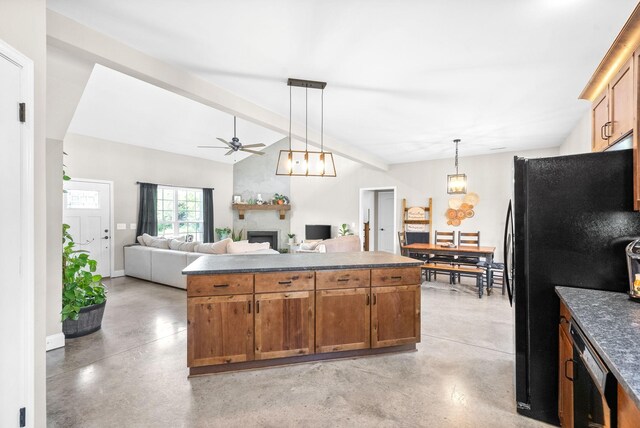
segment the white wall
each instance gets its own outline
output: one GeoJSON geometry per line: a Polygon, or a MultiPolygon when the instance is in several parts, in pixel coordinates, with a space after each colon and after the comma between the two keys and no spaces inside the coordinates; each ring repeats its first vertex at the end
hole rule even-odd
{"type": "Polygon", "coordinates": [[[35,89],[34,95],[35,171],[34,183],[35,187],[35,211],[34,215],[35,239],[35,254],[36,266],[34,274],[34,312],[36,316],[34,326],[35,330],[34,347],[35,353],[34,376],[35,407],[32,411],[34,416],[34,424],[39,427],[46,425],[45,348],[46,325],[44,315],[46,306],[47,286],[45,261],[47,257],[47,252],[54,250],[44,245],[46,233],[46,162],[45,138],[46,74],[46,4],[44,0],[24,0],[20,1],[2,1],[0,17],[0,39],[12,46],[34,62],[35,89]]]}
{"type": "Polygon", "coordinates": [[[565,155],[585,153],[591,152],[591,112],[590,110],[585,113],[565,140],[559,147],[559,155],[565,155]]]}
{"type": "Polygon", "coordinates": [[[453,159],[445,159],[392,165],[390,172],[381,172],[340,157],[336,157],[337,178],[291,177],[291,199],[292,203],[291,226],[292,232],[304,236],[304,224],[330,223],[335,227],[343,223],[359,223],[362,215],[359,211],[359,188],[397,186],[398,207],[397,205],[398,231],[401,225],[401,200],[406,197],[408,205],[426,205],[429,197],[433,198],[433,230],[446,230],[481,231],[481,245],[497,246],[496,260],[502,260],[501,246],[503,237],[504,219],[508,202],[512,194],[512,168],[514,156],[532,157],[555,156],[559,153],[557,148],[515,152],[460,158],[460,171],[468,175],[468,190],[479,194],[480,202],[475,209],[476,214],[473,218],[465,220],[460,227],[454,228],[446,224],[445,212],[448,207],[448,201],[451,196],[446,193],[446,175],[453,172],[453,159]]]}
{"type": "Polygon", "coordinates": [[[189,187],[214,187],[214,227],[227,226],[232,224],[231,200],[232,196],[233,166],[213,161],[155,150],[79,135],[69,134],[64,139],[65,163],[68,167],[67,174],[73,178],[108,180],[114,182],[114,211],[115,223],[127,223],[127,230],[114,230],[112,235],[115,248],[115,270],[124,270],[123,257],[123,246],[135,242],[135,230],[129,229],[129,224],[137,223],[138,201],[138,188],[137,181],[189,187]]]}

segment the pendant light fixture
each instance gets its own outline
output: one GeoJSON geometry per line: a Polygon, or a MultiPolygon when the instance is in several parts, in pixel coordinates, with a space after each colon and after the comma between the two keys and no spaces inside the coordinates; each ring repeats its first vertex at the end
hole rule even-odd
{"type": "Polygon", "coordinates": [[[323,112],[324,90],[326,86],[326,82],[313,81],[296,79],[289,78],[287,84],[290,89],[289,108],[289,146],[288,150],[281,150],[279,154],[276,175],[299,176],[336,177],[335,163],[331,152],[324,151],[323,138],[323,131],[324,123],[323,112]],[[292,118],[292,87],[305,87],[305,150],[292,150],[292,134],[291,130],[292,118]],[[321,89],[321,151],[315,151],[308,149],[308,89],[321,89]]]}
{"type": "Polygon", "coordinates": [[[459,174],[458,167],[458,145],[461,139],[456,139],[452,141],[455,143],[455,165],[456,173],[451,175],[447,175],[447,194],[467,194],[467,181],[466,174],[459,174]]]}

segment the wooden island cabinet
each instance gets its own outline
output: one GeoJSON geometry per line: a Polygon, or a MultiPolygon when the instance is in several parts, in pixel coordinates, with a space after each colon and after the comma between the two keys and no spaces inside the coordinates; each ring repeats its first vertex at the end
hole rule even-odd
{"type": "Polygon", "coordinates": [[[298,254],[250,256],[201,257],[182,272],[187,275],[188,348],[187,361],[191,375],[219,372],[326,359],[369,355],[384,352],[411,351],[420,340],[420,284],[421,280],[420,261],[383,252],[360,252],[362,253],[298,254]]]}

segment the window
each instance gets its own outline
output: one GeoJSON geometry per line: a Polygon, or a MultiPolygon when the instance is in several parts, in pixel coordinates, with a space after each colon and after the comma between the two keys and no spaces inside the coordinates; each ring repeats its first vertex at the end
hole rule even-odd
{"type": "Polygon", "coordinates": [[[66,193],[66,202],[67,200],[66,209],[100,209],[99,192],[97,191],[89,191],[73,189],[69,189],[66,193]]]}
{"type": "Polygon", "coordinates": [[[176,237],[188,235],[193,235],[193,240],[202,242],[203,236],[203,193],[201,189],[178,188],[158,186],[158,205],[157,209],[158,221],[158,236],[169,237],[176,237]]]}

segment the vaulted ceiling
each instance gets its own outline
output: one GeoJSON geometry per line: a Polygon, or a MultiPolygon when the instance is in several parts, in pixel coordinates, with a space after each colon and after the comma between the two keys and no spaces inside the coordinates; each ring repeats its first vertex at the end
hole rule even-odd
{"type": "MultiPolygon", "coordinates": [[[[374,1],[358,0],[324,1],[276,0],[178,2],[163,0],[140,0],[125,2],[102,0],[49,0],[47,7],[152,56],[188,70],[244,98],[286,117],[289,113],[289,89],[286,85],[287,76],[328,82],[324,98],[325,133],[339,141],[363,149],[390,163],[452,157],[454,138],[462,138],[460,149],[462,156],[500,151],[559,146],[590,105],[576,98],[637,3],[631,0],[596,0],[374,1]]],[[[179,115],[180,108],[186,109],[184,100],[155,93],[97,67],[82,98],[70,131],[106,138],[127,139],[132,144],[144,139],[172,152],[171,145],[213,144],[215,136],[230,136],[232,120],[226,113],[194,114],[185,119],[179,115]],[[135,124],[117,118],[132,111],[104,113],[119,106],[108,95],[120,84],[130,84],[128,109],[136,112],[135,124]],[[124,135],[106,135],[116,122],[131,129],[120,130],[124,135]]],[[[244,143],[263,142],[270,145],[284,136],[247,123],[243,134],[239,135],[244,143]]],[[[309,91],[309,127],[319,129],[319,93],[309,91]]],[[[293,92],[294,120],[304,122],[304,89],[293,92]]]]}

